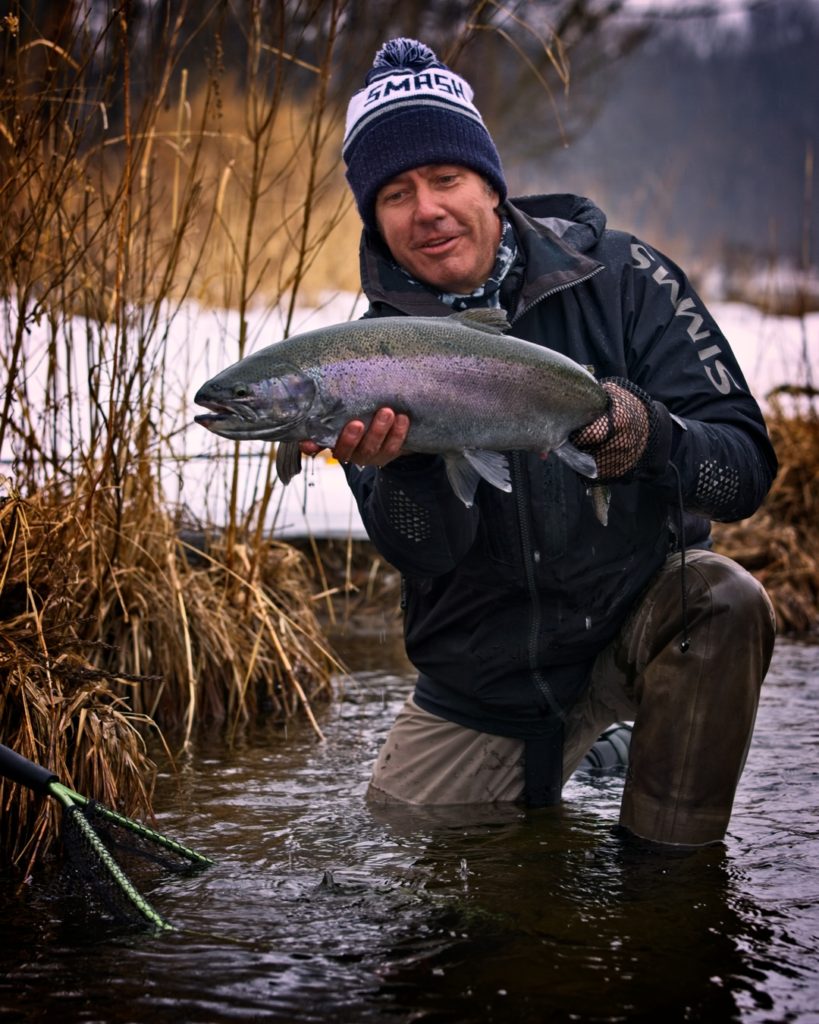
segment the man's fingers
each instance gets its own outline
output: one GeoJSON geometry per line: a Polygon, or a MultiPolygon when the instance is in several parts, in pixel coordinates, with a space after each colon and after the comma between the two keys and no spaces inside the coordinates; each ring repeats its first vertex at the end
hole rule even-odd
{"type": "Polygon", "coordinates": [[[360,421],[354,420],[347,423],[341,432],[333,450],[334,457],[341,462],[353,461],[353,456],[365,431],[364,424],[360,421]]]}
{"type": "Polygon", "coordinates": [[[382,450],[389,433],[395,421],[395,414],[391,409],[382,408],[375,413],[368,429],[363,435],[352,456],[352,460],[366,464],[371,464],[383,454],[382,450]]]}
{"type": "MultiPolygon", "coordinates": [[[[351,462],[358,465],[384,465],[401,454],[410,426],[409,417],[405,414],[397,414],[389,408],[382,408],[376,412],[368,429],[361,420],[352,420],[344,426],[333,449],[333,455],[339,461],[345,463],[351,462]]],[[[307,456],[315,455],[321,450],[321,446],[312,441],[302,441],[299,445],[301,452],[307,456]]]]}
{"type": "Polygon", "coordinates": [[[382,447],[382,454],[386,455],[392,458],[396,457],[402,450],[410,428],[410,418],[405,414],[396,414],[393,424],[386,438],[382,447]]]}
{"type": "Polygon", "coordinates": [[[377,410],[367,430],[361,421],[352,421],[345,426],[334,449],[334,455],[340,461],[363,465],[383,466],[401,454],[410,426],[409,416],[402,414],[397,414],[388,407],[377,410]]]}

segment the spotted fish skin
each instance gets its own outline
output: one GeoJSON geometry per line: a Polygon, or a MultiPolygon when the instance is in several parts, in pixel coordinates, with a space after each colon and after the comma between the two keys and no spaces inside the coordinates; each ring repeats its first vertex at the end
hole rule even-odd
{"type": "Polygon", "coordinates": [[[410,426],[404,450],[443,456],[451,485],[466,505],[471,504],[480,478],[505,491],[512,490],[505,452],[516,450],[558,455],[585,477],[596,477],[595,460],[569,443],[568,435],[605,412],[608,400],[604,389],[586,369],[560,353],[506,334],[509,324],[502,310],[479,308],[442,317],[394,317],[357,320],[299,334],[272,344],[225,369],[199,388],[195,401],[211,411],[197,416],[195,421],[221,436],[235,440],[260,439],[280,442],[276,460],[280,479],[286,484],[300,469],[299,441],[311,440],[324,447],[333,447],[344,425],[355,418],[367,425],[378,408],[387,407],[409,416],[410,426]]]}

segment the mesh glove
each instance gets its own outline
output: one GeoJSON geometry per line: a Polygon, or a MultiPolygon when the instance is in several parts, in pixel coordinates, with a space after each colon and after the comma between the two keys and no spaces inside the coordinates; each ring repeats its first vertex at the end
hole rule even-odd
{"type": "Polygon", "coordinates": [[[596,460],[598,468],[598,480],[603,481],[619,479],[653,462],[656,447],[659,442],[660,426],[658,412],[650,397],[641,389],[624,378],[607,378],[599,381],[609,396],[608,409],[603,415],[572,434],[570,438],[575,446],[590,453],[596,460]]]}

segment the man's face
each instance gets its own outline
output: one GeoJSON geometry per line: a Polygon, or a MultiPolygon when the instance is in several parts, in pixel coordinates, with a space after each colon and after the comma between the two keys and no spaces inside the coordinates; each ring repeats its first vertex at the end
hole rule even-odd
{"type": "Polygon", "coordinates": [[[395,260],[419,280],[444,292],[468,295],[486,280],[493,268],[501,233],[501,222],[496,210],[499,196],[479,174],[458,165],[426,165],[402,173],[381,188],[376,197],[375,212],[379,229],[395,260]]]}

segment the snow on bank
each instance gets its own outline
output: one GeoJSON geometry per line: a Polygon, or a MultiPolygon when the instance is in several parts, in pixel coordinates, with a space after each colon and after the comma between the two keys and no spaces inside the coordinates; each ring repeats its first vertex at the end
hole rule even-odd
{"type": "MultiPolygon", "coordinates": [[[[239,322],[235,311],[204,309],[190,302],[174,315],[167,314],[146,359],[161,369],[162,397],[145,398],[156,406],[149,413],[164,437],[161,480],[168,501],[186,507],[194,519],[216,525],[226,521],[230,490],[232,445],[194,424],[193,394],[205,380],[238,358],[239,322]]],[[[762,314],[753,307],[736,303],[711,303],[710,307],[735,352],[752,391],[765,406],[765,398],[775,387],[819,382],[810,371],[819,376],[819,312],[802,319],[762,314]]],[[[286,489],[276,485],[266,525],[275,536],[365,536],[340,468],[322,457],[305,462],[304,471],[286,489]]],[[[73,319],[59,328],[58,348],[71,353],[71,368],[60,383],[59,394],[64,399],[70,389],[79,400],[75,404],[73,431],[82,435],[89,416],[88,350],[93,351],[98,328],[73,319]]],[[[270,446],[260,441],[240,445],[238,506],[240,514],[249,512],[261,492],[269,462],[270,446]]],[[[43,409],[49,337],[45,323],[32,326],[26,342],[27,404],[30,410],[43,409]]],[[[297,310],[292,332],[312,329],[360,315],[364,302],[347,293],[330,297],[319,308],[297,310]]],[[[281,310],[254,312],[247,323],[248,351],[256,350],[282,337],[281,310]]],[[[6,370],[14,324],[11,310],[3,310],[3,364],[6,370]]],[[[97,393],[106,398],[105,366],[96,367],[91,359],[97,393]]],[[[8,443],[0,455],[0,474],[12,472],[13,453],[8,443]]],[[[66,424],[64,445],[67,452],[69,432],[66,424]]],[[[19,415],[22,406],[15,404],[14,415],[19,415]]]]}

